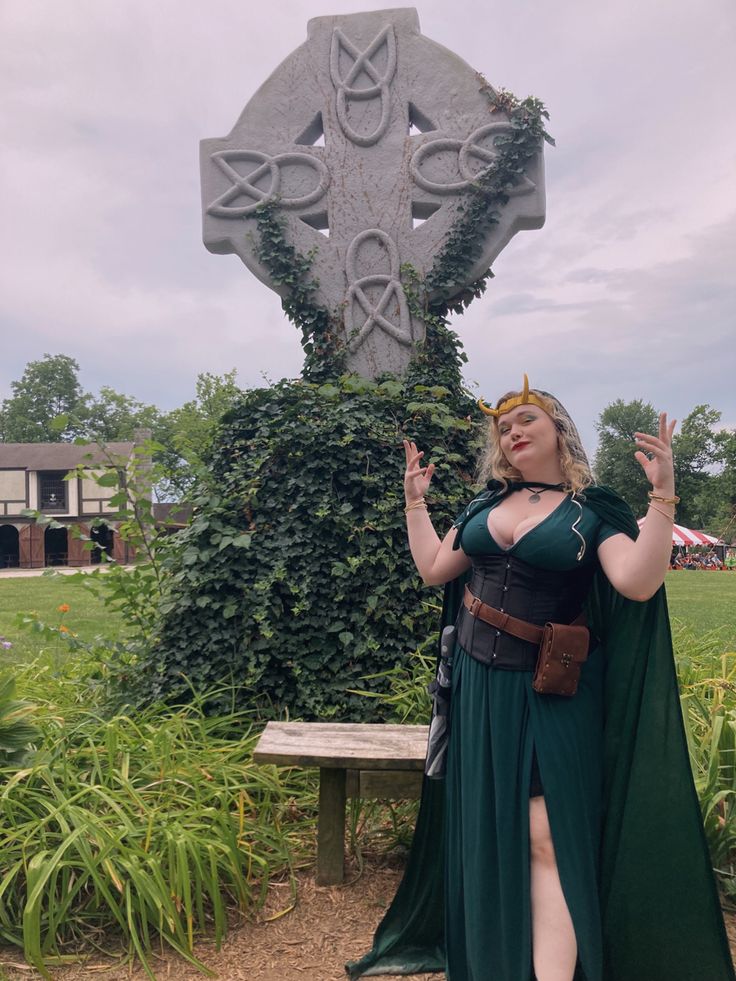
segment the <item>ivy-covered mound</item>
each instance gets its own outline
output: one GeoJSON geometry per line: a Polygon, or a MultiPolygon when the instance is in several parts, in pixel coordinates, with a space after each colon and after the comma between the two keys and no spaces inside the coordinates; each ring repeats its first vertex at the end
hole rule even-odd
{"type": "Polygon", "coordinates": [[[437,467],[429,501],[434,525],[442,535],[471,494],[478,410],[461,383],[459,342],[451,331],[433,329],[433,350],[414,362],[404,378],[371,381],[352,375],[321,384],[298,379],[247,392],[223,421],[211,461],[213,487],[197,512],[169,575],[170,591],[159,636],[143,674],[151,695],[169,697],[182,691],[184,675],[197,690],[228,676],[243,681],[278,710],[305,718],[376,719],[376,702],[348,691],[381,687],[381,679],[364,679],[399,663],[436,630],[440,592],[423,586],[410,557],[404,513],[402,437],[413,438],[437,467]]]}

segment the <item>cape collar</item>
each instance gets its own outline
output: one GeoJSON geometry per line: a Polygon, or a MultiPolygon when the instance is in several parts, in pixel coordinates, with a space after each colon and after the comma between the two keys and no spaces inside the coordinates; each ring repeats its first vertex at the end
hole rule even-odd
{"type": "MultiPolygon", "coordinates": [[[[584,491],[573,495],[575,500],[588,506],[598,517],[633,539],[638,537],[639,529],[635,518],[626,502],[613,490],[602,485],[594,484],[586,487],[584,491]]],[[[453,550],[459,549],[463,530],[466,524],[480,511],[504,498],[515,489],[528,486],[529,482],[508,481],[505,490],[498,480],[490,480],[487,486],[487,490],[478,495],[458,517],[453,524],[458,532],[453,543],[453,550]]],[[[546,486],[542,484],[532,484],[537,487],[546,486]]],[[[548,485],[554,487],[559,485],[548,485]]]]}

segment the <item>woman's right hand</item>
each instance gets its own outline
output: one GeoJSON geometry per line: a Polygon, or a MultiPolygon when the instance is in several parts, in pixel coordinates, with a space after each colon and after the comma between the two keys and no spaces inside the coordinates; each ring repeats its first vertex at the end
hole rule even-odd
{"type": "Polygon", "coordinates": [[[424,453],[417,450],[416,443],[403,439],[406,461],[406,469],[404,477],[404,484],[405,496],[407,505],[423,498],[427,492],[435,469],[434,464],[423,467],[419,465],[424,453]]]}

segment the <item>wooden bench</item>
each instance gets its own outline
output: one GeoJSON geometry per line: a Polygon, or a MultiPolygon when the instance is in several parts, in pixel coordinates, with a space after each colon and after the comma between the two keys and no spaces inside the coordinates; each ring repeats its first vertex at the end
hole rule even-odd
{"type": "Polygon", "coordinates": [[[411,799],[420,797],[429,726],[405,725],[282,722],[269,722],[261,735],[254,752],[254,760],[258,763],[320,768],[317,855],[317,883],[323,885],[341,883],[344,876],[345,809],[347,797],[411,799]]]}

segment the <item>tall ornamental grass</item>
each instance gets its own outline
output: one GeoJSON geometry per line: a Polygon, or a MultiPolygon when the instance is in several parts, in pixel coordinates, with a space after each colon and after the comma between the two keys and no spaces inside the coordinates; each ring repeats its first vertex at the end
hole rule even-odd
{"type": "Polygon", "coordinates": [[[691,762],[713,864],[726,893],[732,898],[736,897],[736,651],[722,653],[722,631],[716,630],[697,636],[689,628],[675,620],[673,630],[685,728],[691,762]]]}
{"type": "Polygon", "coordinates": [[[106,718],[84,703],[89,691],[76,677],[59,675],[39,659],[18,677],[18,688],[39,707],[35,719],[42,732],[36,755],[23,769],[0,768],[0,939],[23,948],[27,960],[48,978],[48,967],[91,947],[108,949],[116,934],[154,979],[149,959],[150,950],[167,944],[206,972],[192,953],[196,936],[206,933],[219,945],[227,927],[229,912],[247,913],[263,901],[271,875],[292,868],[305,853],[314,828],[316,797],[313,775],[254,765],[252,755],[258,732],[256,721],[242,710],[208,718],[203,709],[204,698],[195,696],[183,707],[156,707],[106,718]]]}
{"type": "MultiPolygon", "coordinates": [[[[189,695],[185,705],[109,712],[95,656],[70,647],[70,658],[54,647],[17,672],[17,696],[36,707],[30,718],[37,728],[36,751],[26,761],[0,766],[0,940],[23,948],[27,960],[48,978],[48,967],[99,950],[123,949],[140,960],[152,980],[151,951],[169,946],[207,973],[193,952],[196,939],[206,934],[219,944],[232,917],[251,911],[263,901],[270,878],[311,859],[316,808],[316,773],[254,765],[252,755],[260,725],[255,715],[233,707],[248,700],[234,687],[189,695]],[[215,717],[204,712],[213,703],[232,706],[215,717]]],[[[688,745],[714,865],[729,895],[736,895],[736,655],[724,653],[720,632],[698,636],[676,622],[674,635],[688,745]]],[[[435,642],[432,636],[403,664],[381,674],[382,696],[371,686],[364,694],[384,700],[392,717],[402,722],[427,722],[429,703],[425,686],[433,671],[435,642]]],[[[350,838],[358,861],[367,842],[406,845],[411,834],[417,803],[405,802],[388,807],[354,802],[350,809],[350,838]]]]}

